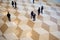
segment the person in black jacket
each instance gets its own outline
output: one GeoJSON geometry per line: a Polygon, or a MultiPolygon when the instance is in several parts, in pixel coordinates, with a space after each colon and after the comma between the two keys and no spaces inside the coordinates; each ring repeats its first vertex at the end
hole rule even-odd
{"type": "Polygon", "coordinates": [[[34,12],[33,17],[33,21],[37,20],[36,19],[36,14],[34,12]]]}
{"type": "Polygon", "coordinates": [[[9,11],[7,15],[9,21],[11,21],[10,17],[11,15],[10,16],[9,11]]]}
{"type": "Polygon", "coordinates": [[[34,14],[32,10],[31,15],[31,20],[33,18],[33,14],[34,14]]]}
{"type": "Polygon", "coordinates": [[[12,5],[14,8],[14,2],[12,0],[12,5]]]}
{"type": "Polygon", "coordinates": [[[43,9],[44,9],[42,5],[41,7],[41,13],[43,13],[43,9]]]}
{"type": "Polygon", "coordinates": [[[38,9],[38,15],[40,15],[40,6],[38,9]]]}
{"type": "Polygon", "coordinates": [[[17,3],[15,1],[15,8],[17,8],[17,3]]]}

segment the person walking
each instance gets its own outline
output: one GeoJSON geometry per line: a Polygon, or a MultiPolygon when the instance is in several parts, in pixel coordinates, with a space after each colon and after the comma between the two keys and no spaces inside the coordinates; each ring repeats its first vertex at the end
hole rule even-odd
{"type": "Polygon", "coordinates": [[[31,20],[33,18],[33,14],[34,14],[32,10],[31,12],[31,20]]]}
{"type": "Polygon", "coordinates": [[[15,8],[17,8],[17,3],[15,1],[15,8]]]}
{"type": "Polygon", "coordinates": [[[40,6],[38,9],[38,15],[40,15],[40,6]]]}
{"type": "Polygon", "coordinates": [[[33,21],[37,20],[36,19],[36,14],[34,12],[33,17],[33,21]]]}
{"type": "Polygon", "coordinates": [[[11,5],[12,3],[12,7],[14,7],[14,2],[12,1],[11,5]]]}
{"type": "Polygon", "coordinates": [[[11,16],[9,13],[9,11],[7,15],[9,21],[11,21],[10,15],[11,16]]]}
{"type": "Polygon", "coordinates": [[[42,5],[41,7],[41,13],[43,13],[43,9],[44,9],[42,5]]]}

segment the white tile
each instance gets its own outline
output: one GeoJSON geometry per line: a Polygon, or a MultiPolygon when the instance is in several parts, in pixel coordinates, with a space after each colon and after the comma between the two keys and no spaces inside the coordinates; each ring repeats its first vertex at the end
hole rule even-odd
{"type": "Polygon", "coordinates": [[[44,34],[49,33],[47,31],[40,27],[34,27],[33,29],[39,34],[44,34]]]}
{"type": "Polygon", "coordinates": [[[6,23],[9,29],[10,28],[16,28],[17,26],[17,24],[13,22],[6,22],[6,23]]]}
{"type": "Polygon", "coordinates": [[[44,21],[44,23],[46,23],[48,25],[49,29],[50,32],[57,31],[58,31],[58,29],[57,24],[51,21],[44,21]]]}
{"type": "Polygon", "coordinates": [[[16,16],[13,14],[11,14],[11,19],[12,21],[16,19],[16,16]]]}
{"type": "Polygon", "coordinates": [[[21,21],[21,22],[25,23],[29,21],[28,20],[25,16],[18,16],[18,17],[21,21]]]}
{"type": "Polygon", "coordinates": [[[54,31],[56,32],[51,32],[51,34],[58,38],[60,40],[60,32],[58,31],[54,31]]]}
{"type": "Polygon", "coordinates": [[[19,40],[34,40],[30,37],[24,37],[19,40]]]}
{"type": "Polygon", "coordinates": [[[4,23],[4,22],[1,18],[0,21],[0,28],[4,23]]]}
{"type": "Polygon", "coordinates": [[[7,40],[17,40],[18,39],[16,35],[13,33],[5,33],[4,36],[5,36],[7,40]]]}
{"type": "Polygon", "coordinates": [[[39,40],[49,40],[49,33],[45,30],[42,28],[41,28],[37,27],[39,28],[35,27],[34,30],[35,31],[39,34],[39,40]]]}
{"type": "Polygon", "coordinates": [[[25,24],[22,24],[18,26],[24,31],[31,31],[32,30],[29,26],[25,24]]]}
{"type": "Polygon", "coordinates": [[[55,18],[57,20],[57,24],[60,25],[60,16],[56,15],[51,15],[51,17],[55,18]]]}

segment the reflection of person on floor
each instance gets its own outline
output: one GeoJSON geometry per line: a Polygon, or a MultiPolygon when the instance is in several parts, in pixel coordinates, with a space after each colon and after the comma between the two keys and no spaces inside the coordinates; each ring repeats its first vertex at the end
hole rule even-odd
{"type": "Polygon", "coordinates": [[[37,20],[36,19],[36,14],[34,12],[33,17],[33,21],[37,20]]]}
{"type": "Polygon", "coordinates": [[[14,7],[14,2],[12,0],[12,7],[14,7]]]}
{"type": "Polygon", "coordinates": [[[15,8],[17,8],[17,5],[16,7],[17,3],[15,1],[15,8]]]}
{"type": "Polygon", "coordinates": [[[38,15],[40,15],[40,6],[38,9],[38,15]]]}
{"type": "Polygon", "coordinates": [[[34,14],[32,10],[31,15],[31,20],[33,18],[33,14],[34,14]]]}
{"type": "Polygon", "coordinates": [[[44,9],[42,5],[41,7],[41,13],[43,13],[43,9],[44,9]]]}
{"type": "Polygon", "coordinates": [[[11,15],[10,16],[9,11],[7,15],[9,21],[11,21],[10,17],[11,15]]]}

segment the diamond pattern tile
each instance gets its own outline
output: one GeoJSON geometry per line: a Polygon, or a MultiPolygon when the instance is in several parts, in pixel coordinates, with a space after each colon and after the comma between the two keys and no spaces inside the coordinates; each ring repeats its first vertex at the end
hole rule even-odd
{"type": "Polygon", "coordinates": [[[5,24],[3,24],[0,29],[2,32],[3,33],[7,30],[8,26],[5,24]]]}
{"type": "Polygon", "coordinates": [[[34,1],[34,5],[32,1],[34,0],[15,0],[14,1],[18,2],[17,3],[17,7],[16,10],[13,6],[12,8],[11,2],[12,0],[7,0],[9,1],[5,0],[2,0],[2,3],[1,0],[0,1],[0,40],[60,40],[60,6],[54,3],[49,3],[48,0],[35,0],[34,1]],[[44,7],[43,14],[41,12],[39,16],[38,15],[38,11],[37,11],[39,6],[40,8],[43,4],[44,7]],[[35,11],[34,12],[36,15],[36,21],[33,21],[33,19],[31,19],[31,14],[30,16],[31,12],[31,11],[35,11]],[[8,10],[11,16],[11,21],[8,20],[7,16],[8,10]]]}

